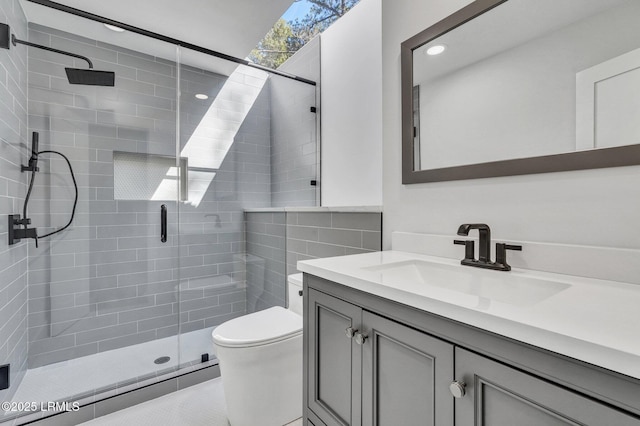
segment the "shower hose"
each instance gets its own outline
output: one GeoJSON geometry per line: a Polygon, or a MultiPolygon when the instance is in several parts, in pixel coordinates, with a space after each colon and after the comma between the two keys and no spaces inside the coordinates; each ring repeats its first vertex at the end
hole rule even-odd
{"type": "MultiPolygon", "coordinates": [[[[61,156],[67,163],[75,189],[75,196],[71,216],[67,224],[56,230],[41,236],[36,236],[35,239],[36,249],[38,246],[38,239],[48,237],[67,229],[72,223],[75,216],[75,213],[78,200],[78,187],[72,166],[67,156],[57,151],[46,150],[37,152],[36,155],[45,154],[55,154],[61,156]]],[[[36,173],[35,166],[31,171],[31,176],[29,185],[25,200],[23,211],[23,217],[27,219],[27,208],[33,187],[36,173]]],[[[24,228],[27,229],[27,223],[24,223],[24,228]]]]}

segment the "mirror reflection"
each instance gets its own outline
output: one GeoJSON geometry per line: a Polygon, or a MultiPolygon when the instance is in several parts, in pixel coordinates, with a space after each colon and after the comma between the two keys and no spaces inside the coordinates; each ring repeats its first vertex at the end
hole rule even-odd
{"type": "Polygon", "coordinates": [[[640,0],[510,0],[413,50],[413,84],[414,170],[427,170],[504,160],[517,159],[636,144],[640,143],[640,16],[640,0]]]}

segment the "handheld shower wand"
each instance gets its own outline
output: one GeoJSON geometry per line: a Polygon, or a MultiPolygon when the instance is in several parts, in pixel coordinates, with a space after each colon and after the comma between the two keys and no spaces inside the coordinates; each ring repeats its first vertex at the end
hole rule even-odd
{"type": "Polygon", "coordinates": [[[36,172],[40,170],[37,167],[38,156],[39,146],[39,135],[37,132],[33,132],[32,137],[31,156],[28,162],[28,166],[21,165],[21,172],[29,171],[36,172]]]}
{"type": "Polygon", "coordinates": [[[38,132],[33,132],[32,137],[32,152],[27,166],[21,165],[22,171],[31,171],[31,176],[30,181],[24,204],[22,218],[18,214],[8,216],[9,223],[8,230],[9,245],[15,244],[24,238],[33,238],[38,248],[38,239],[48,237],[67,229],[72,223],[74,218],[78,200],[78,188],[72,166],[68,158],[63,154],[57,151],[47,150],[39,151],[39,136],[38,132]],[[67,163],[75,189],[75,197],[70,219],[66,225],[56,230],[40,236],[37,233],[37,229],[28,227],[31,223],[31,219],[27,217],[27,209],[34,183],[36,171],[40,171],[37,166],[38,158],[40,154],[55,154],[61,156],[67,163]],[[24,227],[21,230],[20,226],[24,227]]]}
{"type": "Polygon", "coordinates": [[[33,187],[35,175],[39,170],[37,166],[39,145],[39,134],[36,132],[32,132],[32,138],[31,155],[27,166],[21,164],[21,171],[23,172],[27,171],[31,172],[31,177],[23,208],[23,213],[22,218],[18,215],[9,215],[9,245],[24,238],[34,238],[37,248],[38,240],[37,229],[28,227],[31,223],[31,219],[27,217],[27,207],[33,187]],[[18,228],[23,225],[23,229],[18,228]]]}

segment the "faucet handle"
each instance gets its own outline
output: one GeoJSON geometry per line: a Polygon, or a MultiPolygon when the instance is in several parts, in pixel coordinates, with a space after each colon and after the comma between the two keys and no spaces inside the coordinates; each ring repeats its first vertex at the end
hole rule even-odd
{"type": "Polygon", "coordinates": [[[474,240],[454,240],[454,244],[457,245],[464,245],[465,247],[465,259],[463,260],[474,260],[475,253],[474,240]]]}
{"type": "Polygon", "coordinates": [[[504,270],[508,271],[512,268],[507,264],[506,257],[506,250],[522,251],[522,245],[513,245],[502,243],[496,243],[496,259],[495,263],[502,266],[504,270]]]}

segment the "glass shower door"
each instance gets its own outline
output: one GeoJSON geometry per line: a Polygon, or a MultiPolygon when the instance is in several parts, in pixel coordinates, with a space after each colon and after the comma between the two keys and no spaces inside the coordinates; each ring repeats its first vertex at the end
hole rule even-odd
{"type": "MultiPolygon", "coordinates": [[[[67,155],[73,168],[78,187],[78,199],[73,222],[67,230],[39,240],[39,247],[28,240],[29,294],[27,370],[21,381],[15,384],[14,401],[47,401],[70,400],[135,383],[178,365],[179,299],[178,201],[184,189],[186,166],[176,155],[177,71],[175,46],[132,33],[112,33],[100,23],[73,17],[83,23],[69,27],[62,12],[45,9],[39,16],[47,16],[48,22],[31,22],[28,41],[89,57],[96,69],[115,73],[115,85],[111,87],[70,84],[64,68],[84,69],[88,65],[84,61],[33,47],[19,46],[15,49],[27,49],[29,65],[28,92],[29,133],[38,132],[41,151],[56,151],[67,155]],[[68,33],[68,28],[82,28],[83,34],[68,33]]],[[[70,218],[74,199],[74,186],[66,164],[57,154],[42,153],[27,214],[40,235],[56,230],[70,218]]]]}
{"type": "Polygon", "coordinates": [[[188,164],[188,190],[186,199],[181,202],[180,223],[180,249],[181,253],[180,294],[181,359],[186,363],[200,362],[202,354],[212,354],[211,332],[213,327],[227,320],[244,314],[246,310],[244,220],[244,208],[247,203],[269,204],[270,198],[268,172],[269,163],[268,90],[264,87],[268,74],[181,47],[180,52],[180,104],[179,123],[180,155],[188,164]],[[252,85],[245,84],[245,78],[252,78],[252,85]],[[249,156],[256,161],[246,161],[249,156]],[[259,172],[263,178],[255,178],[259,172]]]}
{"type": "Polygon", "coordinates": [[[181,361],[186,362],[200,362],[202,354],[212,354],[212,329],[225,321],[272,306],[286,304],[286,279],[285,222],[283,213],[269,214],[270,222],[249,224],[245,212],[249,209],[289,206],[312,206],[316,204],[317,186],[311,185],[317,178],[316,114],[311,107],[316,107],[315,86],[187,49],[180,48],[179,155],[188,165],[188,196],[180,203],[180,293],[181,361]]]}

